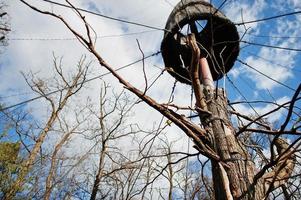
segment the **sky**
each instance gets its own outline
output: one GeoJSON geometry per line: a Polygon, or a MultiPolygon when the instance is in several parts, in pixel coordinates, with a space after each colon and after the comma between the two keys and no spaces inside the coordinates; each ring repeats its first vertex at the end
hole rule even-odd
{"type": "MultiPolygon", "coordinates": [[[[63,71],[70,75],[76,71],[77,62],[85,55],[87,62],[91,61],[88,78],[94,78],[107,72],[104,68],[99,66],[97,62],[74,37],[61,22],[53,18],[35,12],[17,0],[9,0],[8,5],[8,11],[10,15],[11,31],[9,38],[8,45],[0,56],[0,72],[1,76],[0,93],[0,102],[6,106],[13,105],[36,96],[27,84],[22,74],[32,73],[44,80],[49,80],[54,76],[53,61],[54,56],[62,59],[63,71]]],[[[300,51],[290,51],[247,44],[245,41],[253,43],[296,49],[301,47],[301,14],[256,23],[252,23],[237,27],[242,40],[239,59],[249,64],[253,69],[237,62],[228,74],[229,79],[221,79],[220,86],[225,82],[225,89],[230,102],[243,101],[247,99],[251,101],[270,101],[280,103],[289,101],[300,83],[301,69],[301,56],[300,51]]],[[[143,58],[136,41],[138,41],[146,57],[159,51],[164,32],[160,30],[133,25],[115,21],[86,13],[82,13],[97,35],[96,48],[105,61],[116,69],[143,58]]],[[[139,23],[163,29],[170,13],[179,0],[74,0],[75,6],[108,16],[139,23]]],[[[220,9],[229,19],[235,23],[245,22],[277,15],[301,10],[300,0],[228,0],[220,9]]],[[[101,86],[104,81],[110,85],[111,91],[118,93],[124,89],[115,78],[110,75],[106,75],[99,79],[88,82],[75,99],[69,109],[78,108],[88,97],[97,103],[101,86]]],[[[166,103],[170,97],[174,82],[174,78],[165,72],[154,84],[147,94],[161,103],[166,103]]],[[[138,123],[144,127],[150,128],[158,124],[161,118],[160,114],[143,103],[134,106],[132,122],[138,123]]],[[[73,11],[38,0],[27,0],[42,9],[60,14],[79,32],[84,33],[84,26],[73,11]]],[[[142,63],[140,62],[118,72],[128,81],[138,88],[143,89],[145,85],[143,77],[142,63]]],[[[188,145],[191,152],[192,143],[188,142],[187,138],[177,127],[173,125],[165,130],[167,138],[171,141],[176,141],[173,146],[174,150],[180,150],[187,151],[188,145]]],[[[162,57],[159,54],[145,60],[146,73],[150,83],[158,77],[164,68],[162,57]]],[[[23,105],[22,108],[31,110],[35,119],[39,120],[42,125],[49,113],[49,109],[44,100],[40,99],[23,105]]],[[[183,106],[191,105],[191,87],[185,84],[177,83],[174,93],[174,103],[183,106]]],[[[253,105],[244,104],[236,105],[235,109],[246,115],[253,115],[262,114],[274,108],[271,104],[262,103],[253,105]]],[[[80,136],[72,139],[74,146],[81,144],[81,149],[69,147],[75,155],[79,151],[88,151],[90,143],[80,136]]],[[[284,109],[267,118],[278,129],[286,113],[284,109]]],[[[224,0],[212,0],[212,4],[216,7],[220,7],[224,0]]],[[[73,124],[75,116],[67,111],[63,114],[69,116],[68,120],[73,124]]],[[[128,93],[134,101],[138,98],[128,93]]],[[[56,2],[65,3],[63,0],[56,0],[56,2]]],[[[129,146],[128,141],[122,145],[129,146]]]]}
{"type": "MultiPolygon", "coordinates": [[[[95,60],[64,26],[61,22],[53,18],[35,12],[17,0],[9,0],[8,7],[12,32],[9,36],[9,44],[0,56],[0,71],[1,75],[0,94],[1,103],[7,106],[13,105],[36,96],[27,85],[21,72],[27,74],[31,72],[46,80],[51,78],[55,72],[53,68],[53,56],[63,57],[63,70],[68,73],[75,72],[75,65],[84,54],[87,60],[91,60],[92,64],[89,73],[89,79],[107,72],[104,68],[100,67],[95,60]]],[[[245,41],[253,43],[298,49],[301,45],[301,14],[255,23],[251,23],[244,26],[237,26],[240,36],[244,36],[240,45],[241,49],[239,59],[247,63],[256,70],[237,62],[228,74],[231,81],[224,79],[219,82],[224,82],[228,97],[231,102],[248,100],[252,101],[259,100],[281,103],[289,101],[300,82],[301,69],[299,65],[301,58],[300,51],[291,51],[246,44],[245,41]]],[[[119,22],[86,13],[82,13],[97,35],[96,47],[101,56],[115,69],[141,59],[142,55],[137,44],[137,39],[145,55],[150,55],[159,51],[161,41],[163,37],[163,31],[119,22]]],[[[176,0],[93,0],[78,0],[72,2],[78,7],[120,19],[126,20],[160,28],[164,28],[167,19],[174,6],[180,1],[176,0]]],[[[245,22],[277,15],[301,10],[300,0],[228,0],[221,8],[222,12],[235,23],[245,22]]],[[[159,102],[167,102],[171,92],[175,79],[165,72],[155,83],[147,93],[159,102]]],[[[41,1],[31,0],[29,2],[42,9],[61,14],[77,31],[84,33],[84,26],[73,11],[41,1]]],[[[150,127],[161,119],[160,115],[142,103],[134,107],[134,116],[133,120],[150,127]]],[[[140,89],[144,88],[142,65],[141,62],[118,72],[128,81],[140,89]]],[[[145,65],[147,76],[151,83],[159,75],[164,67],[160,53],[146,60],[145,65]]],[[[191,104],[191,90],[190,86],[178,83],[174,93],[174,103],[184,106],[191,104]]],[[[251,115],[262,114],[272,109],[274,105],[266,104],[241,104],[234,107],[242,113],[251,115]]],[[[43,122],[50,110],[42,99],[23,105],[27,109],[31,109],[35,117],[43,122]]],[[[80,93],[78,99],[84,99],[88,96],[92,99],[97,99],[102,81],[97,79],[88,83],[80,93]]],[[[186,145],[187,141],[183,135],[175,126],[171,126],[167,132],[170,140],[181,141],[182,145],[186,145]]],[[[117,92],[123,89],[118,82],[110,74],[102,78],[117,92]]],[[[285,115],[285,110],[281,110],[268,119],[279,128],[279,122],[285,115]]],[[[219,8],[223,1],[219,0],[213,0],[212,4],[219,8]]],[[[62,3],[65,1],[56,1],[62,3]]]]}

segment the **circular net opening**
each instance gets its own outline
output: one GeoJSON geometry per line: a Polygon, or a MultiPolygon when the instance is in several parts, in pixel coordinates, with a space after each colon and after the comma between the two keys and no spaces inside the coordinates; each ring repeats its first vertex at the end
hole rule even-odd
{"type": "Polygon", "coordinates": [[[235,61],[239,53],[239,35],[234,24],[210,4],[200,0],[184,0],[178,3],[168,18],[165,28],[166,29],[161,46],[161,50],[165,66],[171,75],[181,82],[191,84],[190,74],[188,69],[191,61],[191,51],[186,39],[188,34],[194,33],[199,47],[201,51],[201,56],[206,57],[214,80],[218,80],[233,67],[235,61]]]}

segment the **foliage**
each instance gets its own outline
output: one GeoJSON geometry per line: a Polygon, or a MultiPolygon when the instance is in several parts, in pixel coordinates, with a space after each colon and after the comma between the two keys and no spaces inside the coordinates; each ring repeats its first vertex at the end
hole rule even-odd
{"type": "Polygon", "coordinates": [[[1,196],[8,191],[16,176],[20,167],[20,161],[18,157],[19,152],[20,148],[20,143],[18,142],[14,143],[10,142],[1,142],[0,145],[0,191],[0,196],[1,196]]]}
{"type": "MultiPolygon", "coordinates": [[[[16,119],[14,129],[19,137],[20,143],[3,142],[0,147],[1,174],[1,189],[7,200],[16,197],[21,188],[26,188],[25,194],[28,198],[43,199],[120,199],[168,199],[178,198],[189,199],[224,199],[226,194],[230,197],[245,199],[252,199],[254,192],[261,193],[260,199],[270,196],[287,195],[288,199],[300,196],[300,171],[300,160],[297,154],[300,150],[300,119],[291,127],[293,118],[300,117],[295,104],[300,98],[301,85],[296,91],[291,100],[260,116],[247,116],[230,109],[223,91],[210,88],[203,88],[197,83],[192,86],[196,94],[196,106],[179,107],[170,101],[162,103],[150,97],[148,91],[149,87],[146,72],[144,71],[145,87],[143,91],[132,85],[104,60],[98,52],[93,38],[97,36],[84,15],[67,0],[68,4],[79,17],[86,32],[80,31],[78,26],[71,26],[64,17],[53,12],[44,11],[22,0],[21,1],[37,12],[56,18],[68,28],[95,59],[115,77],[124,88],[140,99],[133,101],[123,91],[118,94],[110,92],[107,84],[103,85],[98,99],[92,103],[90,97],[83,101],[80,95],[81,89],[86,86],[89,63],[85,65],[85,59],[79,60],[75,74],[69,77],[63,69],[61,60],[54,58],[55,78],[46,80],[38,77],[34,72],[24,78],[31,89],[48,103],[46,120],[33,127],[28,126],[28,132],[16,119]],[[129,120],[131,109],[142,101],[164,116],[159,124],[154,125],[153,129],[145,130],[129,120]],[[184,151],[173,151],[173,143],[169,141],[165,134],[166,128],[176,125],[194,144],[194,153],[184,151]],[[287,115],[279,130],[264,121],[265,117],[276,112],[279,109],[287,109],[287,115]],[[201,120],[197,122],[181,112],[197,113],[201,120]],[[229,112],[237,118],[237,128],[232,126],[229,116],[229,112]],[[280,139],[283,134],[292,134],[292,141],[280,139]],[[271,159],[262,153],[270,144],[271,159]],[[21,147],[24,157],[21,163],[17,157],[21,147]],[[164,124],[164,117],[169,120],[164,124]],[[212,95],[216,91],[216,98],[212,95]],[[273,151],[277,147],[277,154],[273,151]]],[[[198,45],[188,40],[192,50],[194,63],[199,63],[198,45]]],[[[198,64],[191,65],[192,77],[199,83],[198,64]]],[[[140,52],[144,55],[138,41],[140,52]]]]}

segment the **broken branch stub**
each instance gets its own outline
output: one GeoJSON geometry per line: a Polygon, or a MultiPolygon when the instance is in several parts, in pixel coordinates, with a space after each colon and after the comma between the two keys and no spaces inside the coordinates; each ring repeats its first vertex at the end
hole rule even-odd
{"type": "Polygon", "coordinates": [[[187,42],[187,35],[190,33],[194,33],[199,47],[201,51],[201,57],[206,57],[214,80],[218,80],[231,69],[239,53],[239,35],[235,26],[226,16],[207,2],[200,0],[181,0],[175,7],[168,19],[165,28],[166,29],[161,46],[162,55],[167,71],[179,81],[187,84],[191,84],[191,79],[189,69],[192,55],[191,50],[187,42]],[[184,33],[186,30],[187,34],[184,33]]]}

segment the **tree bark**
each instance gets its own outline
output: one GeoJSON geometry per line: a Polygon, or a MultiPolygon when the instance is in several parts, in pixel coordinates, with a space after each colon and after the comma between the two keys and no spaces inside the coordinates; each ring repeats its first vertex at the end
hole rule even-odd
{"type": "MultiPolygon", "coordinates": [[[[205,129],[189,121],[183,116],[163,105],[158,103],[153,99],[140,90],[135,87],[128,82],[113,69],[110,65],[105,62],[97,51],[92,41],[90,27],[86,20],[75,7],[73,7],[82,20],[87,30],[86,37],[80,34],[69,24],[65,20],[62,16],[57,15],[53,12],[43,11],[31,5],[23,0],[19,0],[34,10],[43,14],[58,18],[96,58],[101,66],[105,67],[116,79],[130,91],[151,107],[159,112],[166,117],[182,130],[186,135],[194,140],[197,149],[211,160],[215,195],[215,199],[221,200],[228,199],[251,199],[260,200],[269,194],[264,191],[263,177],[266,177],[268,181],[272,179],[272,183],[268,183],[269,191],[273,190],[275,179],[280,180],[284,175],[289,176],[294,166],[292,157],[293,153],[288,154],[286,158],[282,159],[285,164],[281,163],[281,168],[277,163],[280,159],[271,160],[264,168],[254,176],[255,168],[254,163],[251,162],[249,154],[246,149],[235,136],[234,129],[229,117],[227,109],[227,100],[223,91],[219,90],[214,92],[214,88],[210,87],[205,87],[197,83],[193,83],[194,91],[200,91],[200,100],[197,96],[197,106],[202,124],[205,129]],[[265,172],[274,166],[279,173],[269,174],[265,172]],[[276,174],[282,174],[286,169],[290,169],[278,178],[276,174]],[[204,101],[206,105],[201,105],[204,101]],[[267,174],[272,176],[264,176],[267,174]],[[282,166],[288,166],[287,168],[282,166]]],[[[199,60],[194,61],[200,56],[194,50],[198,48],[192,48],[192,63],[198,63],[191,65],[191,72],[198,72],[199,60]]],[[[199,78],[193,76],[199,73],[188,74],[192,80],[199,80],[199,78]]],[[[194,47],[198,46],[195,42],[194,47]]]]}
{"type": "MultiPolygon", "coordinates": [[[[196,98],[196,107],[202,110],[206,110],[210,115],[203,116],[203,114],[199,113],[201,121],[203,125],[212,139],[211,142],[211,146],[220,157],[222,162],[226,163],[227,167],[219,162],[211,160],[215,197],[218,200],[230,200],[239,198],[249,187],[253,180],[254,172],[254,165],[249,158],[249,155],[247,151],[239,142],[236,138],[234,129],[228,114],[227,103],[227,99],[223,90],[219,89],[214,92],[212,77],[206,59],[200,56],[200,51],[197,45],[194,35],[193,34],[188,36],[188,43],[192,50],[192,57],[190,69],[192,84],[196,98]],[[199,75],[200,73],[202,76],[202,84],[201,86],[199,75]]],[[[256,199],[252,193],[245,195],[245,199],[256,199]]]]}
{"type": "MultiPolygon", "coordinates": [[[[250,157],[247,151],[240,143],[235,136],[234,129],[229,117],[227,109],[227,100],[223,91],[219,89],[215,95],[212,88],[205,88],[204,93],[207,101],[208,111],[212,113],[211,117],[204,119],[203,123],[213,136],[214,140],[214,144],[213,145],[215,150],[221,158],[222,161],[226,163],[229,167],[225,167],[218,163],[212,160],[212,170],[215,193],[215,198],[219,200],[230,199],[237,199],[247,190],[253,181],[254,171],[255,167],[253,162],[251,162],[250,157]]],[[[249,194],[245,195],[244,199],[256,199],[253,190],[249,194]]]]}
{"type": "Polygon", "coordinates": [[[227,99],[225,93],[222,89],[215,90],[213,86],[213,81],[206,58],[201,57],[194,35],[188,35],[188,43],[192,50],[192,59],[190,69],[192,84],[195,93],[196,101],[196,107],[200,110],[199,115],[202,124],[207,131],[207,135],[211,138],[211,147],[220,158],[218,161],[211,159],[213,183],[215,194],[215,199],[220,200],[231,200],[235,199],[252,200],[260,200],[268,198],[268,196],[275,188],[283,186],[293,170],[295,157],[294,153],[289,147],[288,143],[284,140],[276,137],[274,143],[277,148],[278,156],[277,160],[271,160],[255,177],[255,165],[246,149],[235,135],[235,130],[229,116],[227,99]],[[266,172],[268,168],[273,168],[271,172],[266,172]],[[200,82],[200,74],[202,78],[200,82]],[[205,110],[206,115],[203,114],[205,110]]]}
{"type": "Polygon", "coordinates": [[[104,144],[103,149],[101,151],[98,170],[96,177],[94,181],[93,187],[91,195],[90,200],[95,200],[97,196],[97,194],[99,187],[100,183],[103,173],[103,168],[105,156],[106,151],[106,147],[105,145],[107,144],[104,144]]]}

